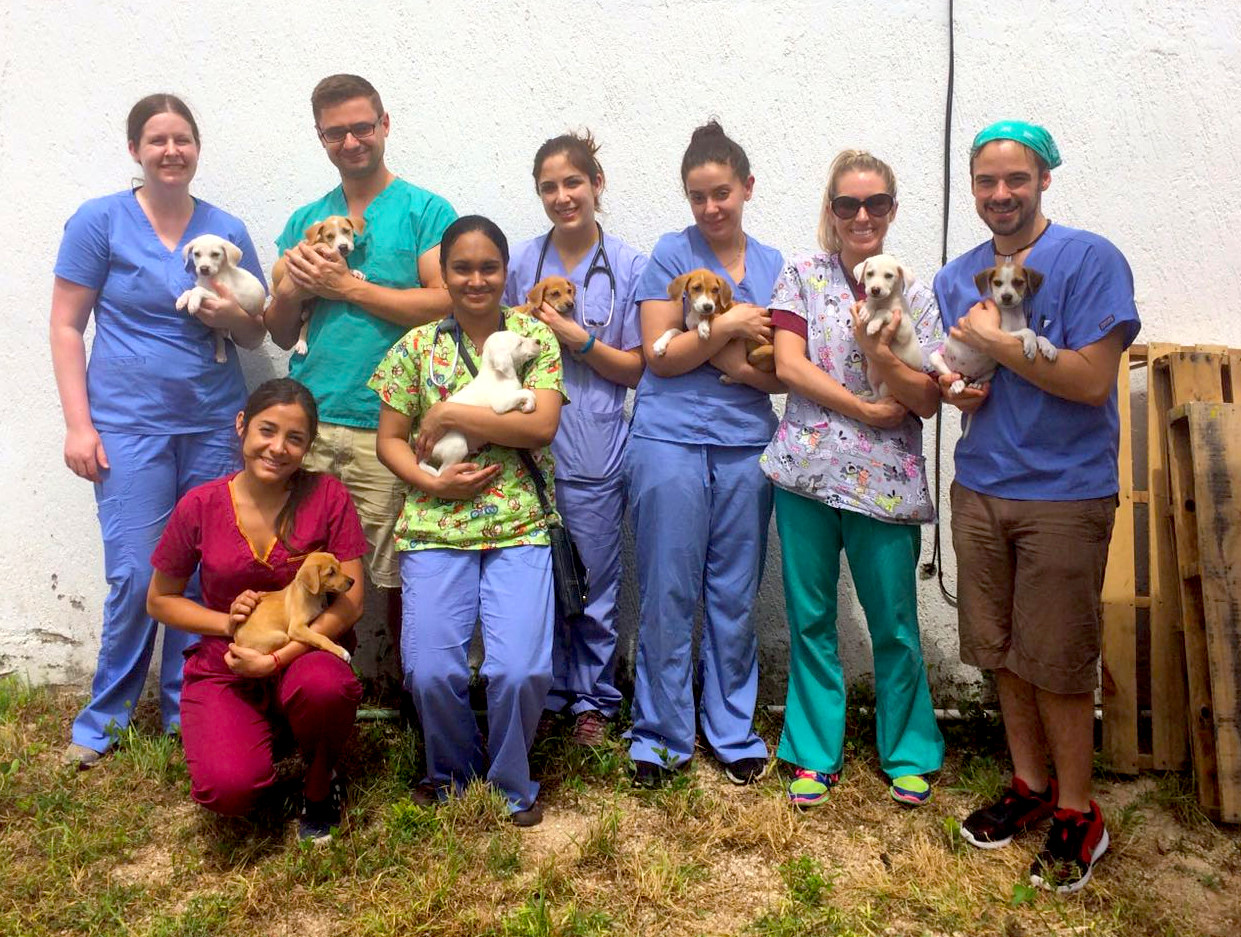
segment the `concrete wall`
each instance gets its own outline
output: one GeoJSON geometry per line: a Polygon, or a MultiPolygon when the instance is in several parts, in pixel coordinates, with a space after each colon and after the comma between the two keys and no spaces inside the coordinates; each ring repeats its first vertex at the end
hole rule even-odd
{"type": "MultiPolygon", "coordinates": [[[[540,141],[567,128],[590,127],[601,141],[609,180],[605,226],[643,249],[691,220],[679,188],[678,163],[691,129],[712,114],[748,149],[758,181],[746,229],[787,252],[811,247],[826,166],[838,148],[863,145],[891,162],[899,176],[901,209],[888,246],[929,279],[939,262],[944,103],[948,68],[947,3],[899,0],[872,3],[736,0],[402,3],[194,4],[9,0],[0,11],[0,189],[7,259],[0,267],[7,340],[0,345],[0,527],[7,537],[0,563],[0,669],[51,682],[81,681],[92,672],[105,585],[91,490],[61,464],[62,424],[47,350],[46,327],[51,271],[63,221],[83,199],[126,187],[135,169],[125,150],[123,120],[133,100],[156,89],[180,92],[196,111],[205,141],[194,191],[246,220],[268,267],[275,257],[271,241],[290,211],[337,181],[312,132],[307,95],[317,79],[333,71],[359,71],[376,83],[393,118],[388,162],[397,173],[448,197],[460,211],[489,213],[516,240],[547,229],[528,172],[540,141]]],[[[1241,289],[1241,177],[1235,170],[1240,129],[1241,7],[1230,0],[1031,2],[1027,0],[962,0],[956,3],[956,96],[952,131],[949,254],[954,255],[985,238],[968,193],[965,154],[975,129],[1003,115],[1029,116],[1053,130],[1065,158],[1043,203],[1050,218],[1107,234],[1133,264],[1146,339],[1241,344],[1241,321],[1233,307],[1241,289]]],[[[920,587],[927,656],[941,703],[978,678],[956,661],[955,615],[930,581],[920,587]]],[[[759,609],[766,698],[781,699],[786,645],[775,532],[759,609]]],[[[854,676],[870,670],[864,624],[846,577],[842,586],[841,646],[854,676]]],[[[251,380],[284,372],[284,357],[270,346],[245,358],[251,380]]],[[[954,413],[945,425],[946,486],[959,423],[954,413]]],[[[635,595],[629,585],[624,618],[632,623],[635,595]]],[[[948,579],[957,578],[949,548],[948,579]]]]}

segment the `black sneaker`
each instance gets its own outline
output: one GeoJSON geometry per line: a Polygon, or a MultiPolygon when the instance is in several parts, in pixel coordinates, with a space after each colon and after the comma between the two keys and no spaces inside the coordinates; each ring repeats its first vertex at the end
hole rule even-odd
{"type": "Polygon", "coordinates": [[[541,823],[543,819],[543,809],[541,804],[536,801],[530,807],[525,810],[514,811],[509,814],[510,822],[515,826],[522,828],[526,828],[535,826],[541,823]]]}
{"type": "Polygon", "coordinates": [[[632,779],[633,786],[639,788],[654,789],[662,787],[673,779],[675,771],[656,763],[644,761],[635,761],[632,779]]]}
{"type": "Polygon", "coordinates": [[[961,825],[961,834],[964,839],[978,848],[989,849],[999,848],[1010,843],[1014,835],[1052,815],[1058,801],[1058,791],[1055,779],[1051,779],[1047,790],[1042,793],[1033,793],[1022,779],[1014,777],[1012,785],[1005,791],[997,802],[971,813],[961,825]]]}
{"type": "Polygon", "coordinates": [[[1090,879],[1093,867],[1108,848],[1109,838],[1099,806],[1091,800],[1091,810],[1086,814],[1073,810],[1055,810],[1046,844],[1031,866],[1030,878],[1031,884],[1054,890],[1061,894],[1075,893],[1085,886],[1090,879]]]}
{"type": "Polygon", "coordinates": [[[736,785],[748,785],[756,782],[764,776],[768,767],[767,759],[760,757],[742,758],[724,765],[724,771],[727,778],[736,785]]]}
{"type": "Polygon", "coordinates": [[[309,801],[303,795],[298,834],[300,840],[320,845],[330,842],[333,828],[339,828],[341,823],[341,810],[343,799],[343,783],[334,775],[330,784],[328,797],[320,801],[309,801]]]}

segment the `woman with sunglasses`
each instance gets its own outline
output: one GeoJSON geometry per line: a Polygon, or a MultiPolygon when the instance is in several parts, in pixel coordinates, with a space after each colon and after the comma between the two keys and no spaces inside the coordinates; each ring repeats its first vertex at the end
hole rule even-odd
{"type": "Polygon", "coordinates": [[[590,575],[585,615],[555,632],[553,685],[545,709],[557,715],[567,708],[574,718],[570,741],[590,747],[604,743],[608,724],[618,713],[622,695],[614,683],[617,605],[621,574],[621,530],[626,501],[622,464],[628,429],[624,406],[627,389],[636,387],[643,370],[642,341],[635,291],[647,257],[605,231],[596,217],[606,179],[597,157],[598,146],[588,131],[584,137],[569,133],[547,140],[535,154],[533,176],[552,230],[515,247],[504,297],[507,305],[520,305],[533,285],[548,276],[564,277],[576,286],[576,309],[568,316],[544,306],[534,314],[556,334],[562,355],[566,393],[573,404],[564,409],[552,450],[556,460],[556,500],[590,575]]]}
{"type": "MultiPolygon", "coordinates": [[[[935,379],[902,363],[890,349],[896,321],[871,337],[857,321],[863,295],[852,273],[858,263],[883,252],[885,236],[897,210],[895,176],[888,165],[867,152],[846,149],[833,160],[817,233],[823,252],[795,257],[783,270],[770,301],[777,373],[789,388],[785,413],[759,464],[775,486],[775,510],[783,551],[783,576],[790,635],[790,661],[785,723],[777,755],[795,769],[787,792],[792,804],[805,809],[825,802],[842,769],[846,699],[837,646],[837,584],[844,549],[872,639],[877,703],[877,744],[882,768],[891,780],[890,796],[912,807],[928,801],[931,791],[924,776],[941,767],[944,745],[936,722],[921,653],[916,601],[916,575],[921,523],[933,519],[922,454],[922,420],[936,413],[939,397],[935,379]],[[879,368],[892,396],[874,399],[866,375],[867,358],[879,368]]],[[[926,356],[943,341],[932,290],[915,281],[904,285],[914,328],[926,356]]]]}

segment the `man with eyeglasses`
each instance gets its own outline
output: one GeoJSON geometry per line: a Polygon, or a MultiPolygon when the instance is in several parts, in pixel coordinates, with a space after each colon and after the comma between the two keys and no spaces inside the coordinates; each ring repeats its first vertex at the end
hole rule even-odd
{"type": "Polygon", "coordinates": [[[379,404],[366,383],[381,358],[410,328],[444,317],[451,307],[438,264],[441,234],[457,216],[448,201],[396,177],[385,165],[384,152],[391,122],[373,85],[359,76],[338,73],[319,81],[311,96],[316,132],[327,156],[340,173],[341,185],[294,212],[276,242],[286,261],[288,272],[275,290],[264,320],[277,346],[290,350],[298,340],[303,305],[309,304],[308,352],[291,357],[289,374],[310,388],[320,409],[319,433],[304,463],[307,469],[338,475],[352,495],[369,543],[368,574],[374,585],[388,590],[388,622],[398,649],[400,577],[393,542],[393,527],[402,507],[405,486],[377,460],[375,449],[379,404]],[[336,252],[317,250],[301,242],[307,228],[333,214],[364,219],[365,227],[347,261],[336,252]],[[364,280],[351,275],[351,269],[366,275],[364,280]]]}
{"type": "Polygon", "coordinates": [[[959,624],[962,661],[994,672],[1013,766],[1013,780],[999,800],[972,813],[962,824],[962,837],[982,849],[1004,846],[1019,833],[1051,817],[1050,835],[1030,870],[1031,882],[1065,893],[1083,888],[1109,843],[1101,812],[1091,797],[1094,698],[1100,645],[1100,592],[1116,504],[1119,425],[1116,384],[1120,356],[1140,330],[1131,270],[1121,253],[1101,236],[1049,222],[1040,203],[1061,156],[1046,129],[1019,121],[1001,121],[978,133],[970,152],[971,185],[977,212],[994,236],[944,267],[933,281],[943,321],[953,336],[1001,364],[988,386],[950,393],[956,374],[940,378],[943,397],[973,418],[967,435],[957,443],[951,500],[953,540],[959,572],[959,624]],[[1056,360],[1025,358],[1021,338],[1001,331],[996,303],[980,296],[974,280],[988,270],[1011,262],[1043,275],[1038,289],[1024,298],[1028,326],[1059,349],[1056,360]]]}

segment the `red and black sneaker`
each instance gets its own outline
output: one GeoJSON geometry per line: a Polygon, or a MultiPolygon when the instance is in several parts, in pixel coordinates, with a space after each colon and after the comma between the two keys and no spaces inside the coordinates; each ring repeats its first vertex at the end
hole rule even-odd
{"type": "Polygon", "coordinates": [[[1058,791],[1055,779],[1051,779],[1046,792],[1034,793],[1022,779],[1014,776],[1012,784],[995,803],[971,813],[961,825],[961,836],[975,847],[986,849],[1000,848],[1010,843],[1014,835],[1034,825],[1053,814],[1058,800],[1058,791]]]}
{"type": "Polygon", "coordinates": [[[1089,813],[1066,809],[1055,811],[1046,844],[1031,866],[1030,880],[1032,884],[1066,894],[1075,893],[1087,884],[1095,864],[1108,848],[1109,838],[1099,806],[1091,800],[1089,813]]]}

